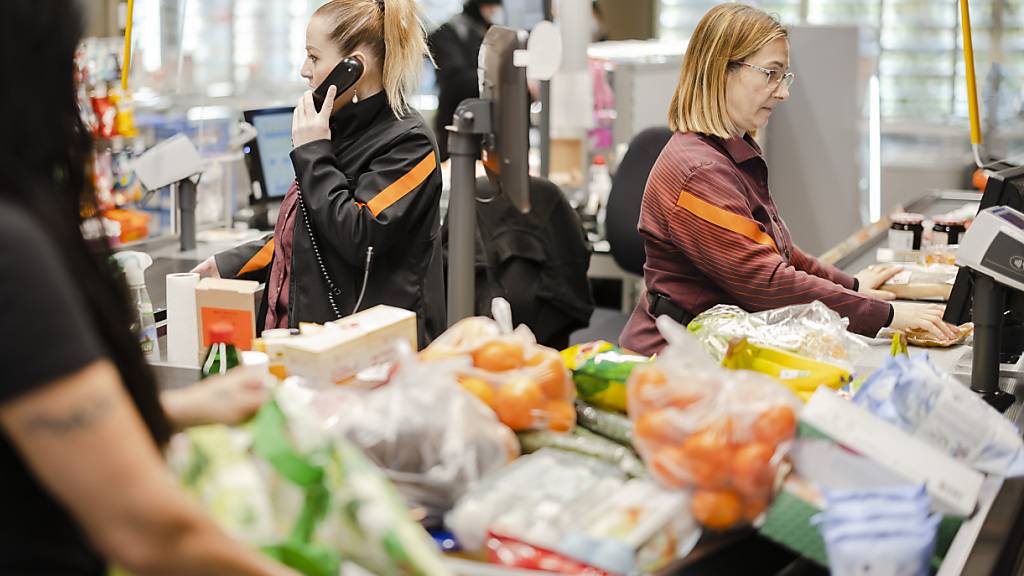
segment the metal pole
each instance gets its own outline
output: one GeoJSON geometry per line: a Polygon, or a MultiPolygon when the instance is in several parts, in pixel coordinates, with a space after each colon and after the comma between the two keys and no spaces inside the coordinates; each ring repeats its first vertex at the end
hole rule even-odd
{"type": "Polygon", "coordinates": [[[550,81],[542,81],[540,84],[540,98],[542,107],[540,118],[540,174],[542,178],[549,179],[550,167],[551,145],[551,130],[550,107],[551,103],[550,90],[550,81]]]}
{"type": "Polygon", "coordinates": [[[179,181],[176,185],[178,199],[179,221],[179,232],[180,248],[182,252],[196,249],[196,220],[195,213],[197,202],[197,194],[196,185],[191,179],[187,178],[179,181]]]}
{"type": "Polygon", "coordinates": [[[475,200],[476,196],[475,165],[480,152],[479,136],[473,133],[475,116],[474,111],[461,107],[456,112],[453,126],[449,128],[449,150],[451,157],[451,186],[447,216],[449,236],[448,285],[447,317],[449,326],[474,314],[475,290],[475,249],[476,213],[475,200]]]}
{"type": "Polygon", "coordinates": [[[1001,342],[1003,327],[1003,318],[1007,300],[1007,289],[986,275],[975,272],[973,296],[973,319],[975,327],[971,382],[971,390],[982,395],[983,399],[999,412],[1005,412],[1015,401],[1015,395],[1002,391],[999,387],[1001,342]]]}

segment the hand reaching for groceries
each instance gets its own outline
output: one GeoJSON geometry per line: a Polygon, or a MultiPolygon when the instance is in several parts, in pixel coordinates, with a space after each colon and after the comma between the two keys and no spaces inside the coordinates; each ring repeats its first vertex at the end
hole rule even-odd
{"type": "Polygon", "coordinates": [[[213,278],[220,278],[219,270],[218,270],[215,258],[211,256],[195,267],[189,272],[199,274],[202,279],[208,277],[213,278]]]}
{"type": "Polygon", "coordinates": [[[944,305],[902,302],[893,302],[893,319],[889,327],[893,329],[902,331],[913,330],[922,330],[942,340],[953,340],[959,336],[958,330],[953,326],[943,321],[942,317],[945,309],[944,305]]]}
{"type": "Polygon", "coordinates": [[[188,427],[211,424],[237,425],[248,421],[267,400],[270,392],[265,385],[261,371],[254,369],[242,367],[231,370],[223,375],[214,376],[187,387],[164,392],[161,396],[161,403],[173,426],[180,430],[188,427]]]}
{"type": "Polygon", "coordinates": [[[869,266],[854,276],[858,281],[858,292],[878,299],[887,301],[895,299],[895,295],[891,292],[877,289],[901,271],[901,266],[881,264],[869,266]]]}

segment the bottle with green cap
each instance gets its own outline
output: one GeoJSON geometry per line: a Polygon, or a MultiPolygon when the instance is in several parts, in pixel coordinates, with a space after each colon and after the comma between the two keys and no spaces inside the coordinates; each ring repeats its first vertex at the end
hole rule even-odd
{"type": "Polygon", "coordinates": [[[235,338],[234,330],[231,324],[220,322],[211,326],[209,330],[209,338],[210,346],[202,366],[201,379],[224,373],[240,364],[240,356],[234,342],[235,338]]]}

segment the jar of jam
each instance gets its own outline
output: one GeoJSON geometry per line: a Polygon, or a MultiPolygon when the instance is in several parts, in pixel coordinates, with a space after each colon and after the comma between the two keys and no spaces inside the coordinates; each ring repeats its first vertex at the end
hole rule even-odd
{"type": "Polygon", "coordinates": [[[965,220],[957,218],[945,217],[937,217],[934,222],[932,243],[936,245],[955,245],[959,244],[960,239],[966,231],[965,220]]]}
{"type": "Polygon", "coordinates": [[[924,229],[923,224],[924,216],[916,213],[898,213],[890,216],[892,222],[888,235],[890,249],[897,250],[921,250],[924,229]]]}

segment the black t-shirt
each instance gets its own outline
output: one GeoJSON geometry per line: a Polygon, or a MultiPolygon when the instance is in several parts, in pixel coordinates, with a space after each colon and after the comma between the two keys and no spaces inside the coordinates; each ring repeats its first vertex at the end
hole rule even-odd
{"type": "MultiPolygon", "coordinates": [[[[74,373],[106,355],[105,348],[85,308],[83,298],[53,243],[31,214],[0,200],[0,371],[0,405],[55,380],[74,373]]],[[[70,516],[30,472],[4,432],[0,428],[0,575],[21,574],[100,575],[106,572],[104,563],[70,516]]]]}

